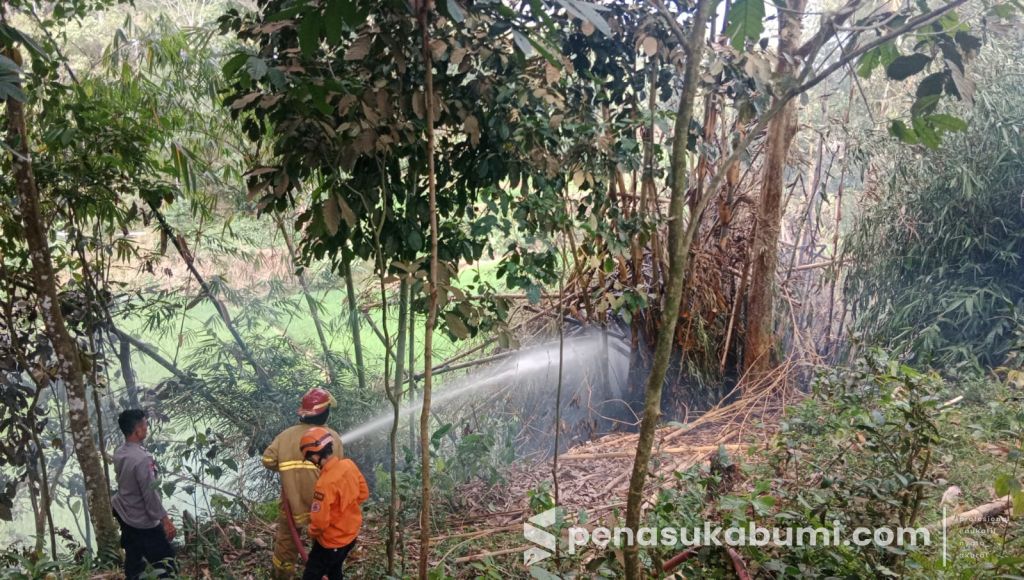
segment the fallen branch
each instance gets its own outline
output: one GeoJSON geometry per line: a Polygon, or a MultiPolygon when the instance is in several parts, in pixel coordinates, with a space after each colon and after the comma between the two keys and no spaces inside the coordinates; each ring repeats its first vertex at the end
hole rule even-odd
{"type": "Polygon", "coordinates": [[[474,538],[489,535],[506,531],[519,530],[522,528],[522,522],[510,525],[482,530],[476,530],[445,535],[434,538],[434,542],[439,542],[457,538],[470,536],[474,538]]]}
{"type": "Polygon", "coordinates": [[[480,553],[455,559],[453,562],[457,564],[485,559],[489,557],[517,553],[522,553],[525,549],[521,546],[513,548],[505,549],[480,553]]]}
{"type": "Polygon", "coordinates": [[[444,562],[453,553],[461,547],[473,541],[486,536],[498,533],[514,531],[518,531],[522,529],[522,524],[516,524],[514,525],[475,532],[470,532],[439,537],[435,539],[435,543],[461,536],[470,536],[463,540],[451,548],[442,556],[439,562],[444,562]]]}
{"type": "MultiPolygon", "coordinates": [[[[726,445],[711,445],[678,447],[656,450],[656,453],[663,454],[698,453],[704,453],[716,451],[721,447],[728,451],[742,450],[749,446],[742,444],[728,444],[726,445]]],[[[601,459],[624,458],[631,458],[635,456],[635,451],[612,451],[614,452],[566,454],[560,456],[559,460],[584,460],[601,459]]]]}
{"type": "Polygon", "coordinates": [[[939,410],[949,407],[958,403],[964,399],[964,395],[960,395],[950,400],[945,402],[938,406],[939,410]]]}
{"type": "Polygon", "coordinates": [[[984,504],[966,512],[958,514],[954,514],[938,522],[929,525],[926,529],[932,531],[955,528],[963,525],[979,523],[993,516],[1000,514],[1008,509],[1013,505],[1009,495],[1000,498],[992,502],[984,504]]]}

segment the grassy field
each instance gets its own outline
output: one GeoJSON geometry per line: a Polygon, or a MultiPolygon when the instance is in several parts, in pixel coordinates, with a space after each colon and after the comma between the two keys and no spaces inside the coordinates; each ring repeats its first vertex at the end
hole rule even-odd
{"type": "MultiPolygon", "coordinates": [[[[206,300],[183,313],[169,330],[161,332],[147,331],[141,317],[124,317],[117,321],[123,330],[157,348],[161,355],[182,367],[194,356],[202,356],[195,346],[202,334],[211,332],[224,341],[230,340],[230,335],[212,304],[206,300]]],[[[276,332],[305,347],[311,353],[321,353],[312,317],[300,292],[277,301],[290,301],[293,305],[287,312],[261,308],[254,314],[229,303],[228,308],[244,336],[247,328],[276,332]]],[[[320,316],[331,349],[354,361],[353,339],[348,320],[348,306],[343,281],[337,280],[337,287],[314,290],[313,294],[320,306],[320,316]]],[[[384,332],[384,309],[377,306],[368,310],[373,326],[363,316],[359,316],[359,326],[368,381],[384,372],[385,347],[372,327],[384,332]]],[[[484,281],[504,291],[496,276],[496,263],[464,269],[460,274],[459,285],[466,290],[484,281]]],[[[132,363],[140,383],[152,385],[170,376],[170,372],[144,355],[136,353],[132,363]]],[[[434,334],[433,362],[437,364],[461,350],[474,346],[475,340],[454,342],[445,331],[441,330],[434,334]]],[[[416,360],[422,362],[425,313],[419,313],[415,335],[416,360]]],[[[397,305],[388,308],[387,330],[393,341],[398,329],[397,305]]],[[[379,293],[362,292],[363,303],[379,302],[379,293]]],[[[363,279],[359,285],[365,289],[376,283],[375,279],[363,279]]]]}

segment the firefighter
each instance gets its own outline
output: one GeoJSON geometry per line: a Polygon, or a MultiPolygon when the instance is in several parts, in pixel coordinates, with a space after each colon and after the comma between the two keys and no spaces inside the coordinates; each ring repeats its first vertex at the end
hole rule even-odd
{"type": "MultiPolygon", "coordinates": [[[[299,447],[302,436],[313,426],[324,426],[329,416],[330,408],[337,403],[329,392],[321,388],[313,388],[303,396],[298,411],[299,423],[281,432],[272,442],[263,454],[262,463],[268,469],[279,472],[282,489],[281,507],[277,525],[273,558],[273,578],[278,579],[294,578],[296,562],[299,558],[301,545],[299,530],[308,524],[310,507],[313,501],[314,488],[318,475],[317,466],[306,461],[299,447]]],[[[339,457],[343,456],[341,438],[336,432],[328,428],[324,428],[333,437],[333,447],[339,457]]]]}
{"type": "Polygon", "coordinates": [[[362,522],[361,504],[368,499],[369,493],[366,481],[355,463],[350,459],[341,459],[333,453],[333,435],[322,427],[312,427],[301,438],[300,448],[306,460],[316,465],[321,470],[316,484],[310,511],[309,535],[313,541],[302,580],[319,580],[323,577],[333,580],[341,580],[343,576],[343,563],[355,544],[362,522]]]}

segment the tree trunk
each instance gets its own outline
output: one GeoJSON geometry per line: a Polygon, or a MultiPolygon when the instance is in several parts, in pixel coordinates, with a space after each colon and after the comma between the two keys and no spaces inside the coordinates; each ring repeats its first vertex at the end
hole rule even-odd
{"type": "Polygon", "coordinates": [[[141,408],[138,393],[138,389],[134,372],[131,361],[131,346],[129,341],[123,336],[118,336],[119,347],[118,352],[118,357],[122,371],[122,375],[125,385],[128,402],[130,408],[138,409],[141,408]]]}
{"type": "Polygon", "coordinates": [[[319,314],[318,304],[310,292],[308,283],[302,270],[299,269],[298,257],[291,237],[280,214],[274,212],[274,218],[283,238],[289,255],[289,259],[307,304],[322,350],[330,384],[333,386],[337,386],[337,378],[332,359],[330,350],[319,314]]]}
{"type": "MultiPolygon", "coordinates": [[[[757,210],[757,226],[754,238],[749,292],[747,298],[747,324],[744,353],[744,369],[754,377],[773,367],[774,280],[778,264],[778,246],[783,211],[782,200],[784,172],[789,145],[797,129],[795,106],[790,99],[769,123],[766,141],[766,155],[761,192],[757,210]]],[[[807,0],[794,0],[787,10],[779,12],[780,32],[778,49],[777,78],[784,78],[793,72],[789,59],[799,46],[802,32],[802,17],[807,0]]]]}
{"type": "Polygon", "coordinates": [[[354,353],[358,384],[361,391],[366,389],[366,382],[362,348],[358,317],[358,306],[354,288],[354,284],[351,265],[351,260],[346,260],[344,273],[349,313],[350,330],[352,334],[353,347],[354,353]]]}
{"type": "Polygon", "coordinates": [[[106,486],[100,452],[95,443],[89,415],[83,365],[80,353],[66,326],[58,298],[56,274],[53,267],[47,236],[41,215],[40,198],[33,170],[23,104],[13,98],[7,98],[8,139],[12,150],[12,163],[15,185],[21,204],[20,211],[41,313],[48,336],[59,364],[57,373],[65,383],[69,405],[69,415],[76,455],[83,476],[97,538],[98,554],[102,559],[118,554],[118,531],[112,515],[109,491],[106,486]]]}
{"type": "Polygon", "coordinates": [[[393,422],[389,436],[390,454],[390,499],[388,519],[387,568],[389,576],[395,576],[395,556],[397,545],[397,526],[399,507],[399,497],[397,485],[397,439],[400,420],[400,411],[402,396],[408,316],[409,288],[409,283],[403,279],[399,289],[399,321],[396,354],[396,366],[393,386],[389,395],[393,410],[393,422]]]}
{"type": "Polygon", "coordinates": [[[426,146],[428,189],[428,202],[431,243],[428,300],[428,311],[424,339],[424,362],[422,408],[420,418],[420,446],[422,469],[422,477],[418,574],[420,580],[427,580],[430,549],[430,496],[431,498],[429,427],[432,381],[432,351],[434,327],[437,321],[439,268],[435,162],[434,105],[432,62],[428,24],[432,3],[420,0],[418,19],[422,37],[421,45],[425,71],[424,91],[426,122],[426,146]]]}
{"type": "MultiPolygon", "coordinates": [[[[689,248],[695,231],[694,225],[700,220],[700,212],[691,213],[689,227],[684,231],[683,222],[685,212],[688,175],[686,160],[690,121],[693,113],[701,61],[705,46],[704,37],[709,18],[715,3],[709,0],[699,0],[694,15],[689,38],[683,86],[674,127],[671,166],[671,193],[669,213],[669,273],[666,283],[666,292],[651,372],[646,385],[644,409],[627,499],[626,523],[635,533],[640,525],[642,496],[656,427],[659,420],[662,389],[675,342],[674,338],[688,265],[689,248]]],[[[625,557],[626,578],[640,578],[642,574],[639,558],[638,545],[626,546],[625,557]]]]}
{"type": "MultiPolygon", "coordinates": [[[[408,362],[407,366],[409,377],[408,393],[407,398],[410,404],[414,402],[416,395],[416,378],[413,372],[415,368],[415,339],[416,317],[415,311],[412,307],[412,301],[414,284],[410,284],[409,291],[409,313],[408,328],[408,362]]],[[[411,453],[416,454],[416,424],[411,412],[408,417],[409,441],[409,448],[411,453]]]]}

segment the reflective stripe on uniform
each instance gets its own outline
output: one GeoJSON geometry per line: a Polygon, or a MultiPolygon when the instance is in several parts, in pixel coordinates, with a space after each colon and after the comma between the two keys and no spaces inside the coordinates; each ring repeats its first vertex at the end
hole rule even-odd
{"type": "Polygon", "coordinates": [[[309,462],[302,460],[304,461],[293,461],[283,462],[278,465],[279,471],[285,471],[295,469],[311,469],[316,470],[317,466],[309,462]]]}
{"type": "Polygon", "coordinates": [[[276,555],[272,557],[272,562],[274,567],[282,570],[289,571],[294,568],[294,564],[290,563],[284,563],[276,555]]]}

